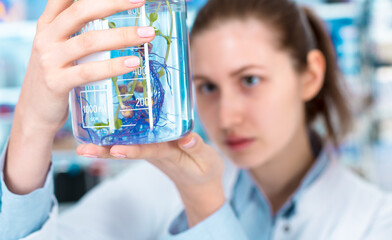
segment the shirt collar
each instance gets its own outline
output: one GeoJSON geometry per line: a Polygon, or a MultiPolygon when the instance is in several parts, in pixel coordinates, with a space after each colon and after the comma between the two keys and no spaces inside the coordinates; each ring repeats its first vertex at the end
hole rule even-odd
{"type": "MultiPolygon", "coordinates": [[[[260,205],[265,205],[261,207],[266,207],[270,208],[269,204],[266,198],[263,193],[259,191],[257,187],[249,173],[245,170],[240,170],[237,180],[236,184],[234,186],[234,191],[232,197],[232,204],[235,211],[238,214],[244,211],[250,201],[258,201],[260,205]]],[[[302,195],[307,189],[324,171],[327,167],[329,163],[328,153],[325,149],[321,151],[312,167],[307,173],[301,182],[299,187],[290,199],[284,204],[282,208],[278,211],[277,216],[282,216],[288,218],[295,214],[295,208],[296,204],[300,199],[302,195]]]]}

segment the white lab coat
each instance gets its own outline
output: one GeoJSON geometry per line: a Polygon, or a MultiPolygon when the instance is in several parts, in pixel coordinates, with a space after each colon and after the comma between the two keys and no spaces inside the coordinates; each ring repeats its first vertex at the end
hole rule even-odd
{"type": "MultiPolygon", "coordinates": [[[[59,217],[57,215],[57,206],[54,207],[47,222],[41,230],[25,238],[25,240],[49,240],[53,239],[92,240],[114,240],[119,239],[142,240],[152,240],[168,232],[169,226],[174,218],[182,211],[183,207],[176,189],[172,182],[163,174],[148,163],[140,162],[120,176],[105,182],[93,190],[71,210],[59,217]]],[[[274,231],[274,239],[279,240],[289,239],[294,240],[358,240],[362,239],[375,240],[381,240],[392,239],[392,197],[364,181],[339,164],[336,160],[331,159],[331,163],[318,179],[303,194],[297,206],[296,214],[289,220],[277,219],[274,231]],[[291,227],[289,233],[283,231],[287,226],[291,227]]],[[[232,188],[237,177],[237,171],[232,164],[228,164],[224,178],[226,195],[230,196],[232,188]]]]}

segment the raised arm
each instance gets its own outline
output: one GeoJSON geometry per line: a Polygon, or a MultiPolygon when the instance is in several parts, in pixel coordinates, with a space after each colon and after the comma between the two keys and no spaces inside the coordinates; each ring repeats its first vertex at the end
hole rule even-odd
{"type": "Polygon", "coordinates": [[[130,27],[90,32],[71,38],[70,37],[90,21],[103,18],[119,12],[141,7],[145,1],[135,0],[86,0],[74,2],[74,0],[49,0],[44,13],[40,18],[37,25],[37,31],[29,64],[22,88],[21,94],[16,109],[7,152],[1,159],[0,163],[4,163],[4,169],[1,173],[0,229],[0,239],[14,239],[23,237],[39,229],[48,216],[52,201],[52,183],[48,177],[51,161],[51,151],[55,134],[64,124],[68,115],[68,94],[75,87],[89,83],[125,74],[138,68],[140,63],[138,57],[123,57],[100,62],[92,62],[75,66],[73,61],[96,52],[106,51],[139,45],[153,40],[155,36],[154,28],[145,27],[130,27]],[[33,206],[46,206],[41,209],[33,206]]]}
{"type": "Polygon", "coordinates": [[[15,111],[15,117],[11,133],[5,169],[5,180],[10,190],[18,194],[26,194],[42,186],[50,165],[52,145],[55,133],[63,126],[68,115],[68,94],[74,87],[124,74],[139,68],[139,59],[135,57],[125,57],[99,62],[95,62],[74,66],[73,61],[95,52],[104,51],[137,45],[153,40],[155,34],[153,29],[138,27],[121,28],[87,33],[71,38],[69,37],[79,30],[89,21],[106,17],[115,13],[142,6],[145,1],[135,0],[86,0],[74,2],[73,0],[49,0],[48,6],[38,22],[31,58],[23,85],[21,95],[15,111]]]}

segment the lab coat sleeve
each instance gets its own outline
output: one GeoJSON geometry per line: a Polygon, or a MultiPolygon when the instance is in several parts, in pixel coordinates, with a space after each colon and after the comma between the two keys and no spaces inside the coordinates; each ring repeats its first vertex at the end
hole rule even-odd
{"type": "MultiPolygon", "coordinates": [[[[53,195],[53,182],[51,170],[48,175],[45,183],[43,187],[34,191],[26,195],[18,195],[11,192],[8,189],[4,181],[3,171],[6,151],[4,151],[0,157],[0,177],[1,181],[0,192],[0,239],[5,239],[9,240],[16,239],[20,239],[29,235],[35,235],[31,233],[43,230],[43,227],[49,218],[51,210],[54,210],[55,201],[53,195]]],[[[38,239],[50,239],[46,237],[44,238],[35,238],[38,239]]],[[[45,227],[46,230],[49,227],[45,227]]]]}
{"type": "Polygon", "coordinates": [[[384,204],[381,205],[376,215],[375,216],[373,223],[370,228],[364,239],[367,240],[371,240],[375,239],[380,240],[388,240],[392,239],[392,194],[390,194],[385,196],[385,199],[384,204]]]}
{"type": "Polygon", "coordinates": [[[193,227],[182,232],[178,234],[172,233],[159,239],[160,240],[201,240],[199,239],[208,240],[248,240],[248,239],[239,221],[235,215],[233,210],[230,204],[226,203],[224,206],[205,220],[193,227]]]}

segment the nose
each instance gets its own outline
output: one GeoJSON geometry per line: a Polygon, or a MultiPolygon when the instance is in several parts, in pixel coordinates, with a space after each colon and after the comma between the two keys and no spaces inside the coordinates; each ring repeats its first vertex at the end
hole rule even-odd
{"type": "Polygon", "coordinates": [[[243,106],[241,98],[236,94],[235,94],[227,92],[226,93],[222,93],[220,100],[220,104],[219,115],[220,125],[221,129],[226,130],[231,129],[236,126],[241,124],[243,122],[244,118],[244,112],[245,106],[243,106]]]}

